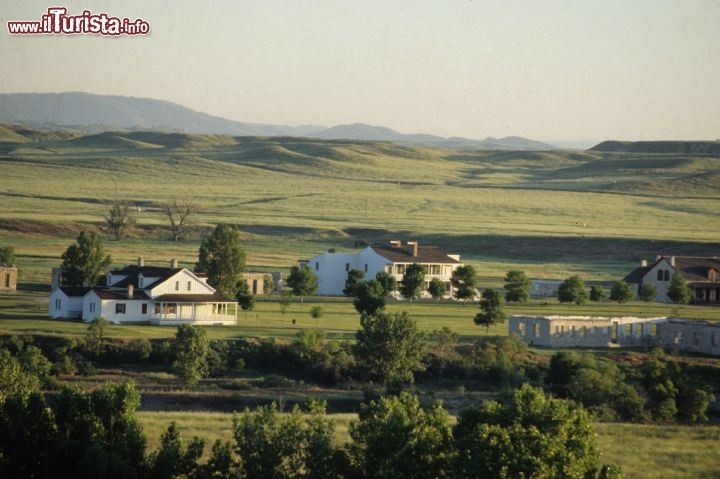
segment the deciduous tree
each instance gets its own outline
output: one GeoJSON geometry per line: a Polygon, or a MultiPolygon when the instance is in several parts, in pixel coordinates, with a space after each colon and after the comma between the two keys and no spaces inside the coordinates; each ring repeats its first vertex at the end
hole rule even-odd
{"type": "Polygon", "coordinates": [[[506,292],[505,295],[505,299],[507,302],[524,303],[528,301],[531,287],[531,280],[529,279],[524,271],[516,270],[510,270],[506,275],[504,288],[506,292]]]}
{"type": "Polygon", "coordinates": [[[15,250],[13,246],[4,246],[0,247],[0,264],[15,265],[15,250]]]}
{"type": "Polygon", "coordinates": [[[684,277],[681,273],[676,273],[672,275],[670,284],[668,290],[667,295],[675,304],[687,304],[691,301],[693,292],[688,285],[684,277]]]}
{"type": "Polygon", "coordinates": [[[106,231],[113,236],[115,240],[119,240],[126,235],[128,229],[132,226],[134,222],[129,213],[129,207],[127,203],[121,202],[116,198],[113,202],[109,211],[104,217],[106,224],[106,231]]]}
{"type": "Polygon", "coordinates": [[[584,304],[588,298],[588,292],[583,281],[579,276],[575,275],[568,278],[558,287],[558,300],[562,303],[569,303],[573,302],[578,305],[584,304]]]}
{"type": "Polygon", "coordinates": [[[216,289],[221,296],[231,298],[236,296],[238,284],[241,280],[241,275],[245,268],[246,256],[241,244],[240,233],[235,226],[224,224],[218,224],[212,234],[201,243],[198,260],[195,267],[196,272],[206,273],[208,277],[208,284],[216,289]]]}
{"type": "Polygon", "coordinates": [[[161,203],[159,207],[163,216],[167,217],[170,227],[172,240],[177,242],[185,228],[189,225],[193,215],[199,212],[199,205],[186,200],[181,201],[173,200],[169,202],[161,203]]]}
{"type": "Polygon", "coordinates": [[[656,286],[650,283],[644,283],[640,288],[639,296],[642,301],[648,302],[652,302],[657,296],[657,290],[656,286]]]}
{"type": "Polygon", "coordinates": [[[402,296],[411,301],[420,297],[424,283],[425,277],[425,268],[421,265],[417,263],[413,263],[407,267],[400,283],[400,292],[402,296]]]}
{"type": "Polygon", "coordinates": [[[355,297],[353,304],[358,313],[371,316],[384,309],[386,302],[386,297],[385,290],[381,284],[374,279],[369,281],[361,282],[355,286],[355,297]]]}
{"type": "Polygon", "coordinates": [[[416,323],[407,312],[397,313],[390,313],[380,312],[373,316],[363,315],[360,320],[361,329],[356,332],[356,343],[354,347],[354,352],[358,363],[362,370],[370,377],[386,385],[389,381],[414,382],[413,372],[425,370],[426,366],[422,360],[426,346],[424,334],[418,330],[416,323]]]}
{"type": "Polygon", "coordinates": [[[473,266],[469,265],[465,265],[459,267],[454,270],[451,279],[451,283],[453,287],[453,295],[456,299],[464,302],[475,297],[477,293],[477,273],[473,266]]]}
{"type": "Polygon", "coordinates": [[[432,298],[438,301],[443,298],[447,291],[445,285],[442,280],[434,276],[429,283],[428,287],[428,291],[432,298]]]}
{"type": "Polygon", "coordinates": [[[173,368],[175,373],[184,384],[190,386],[197,384],[198,381],[208,373],[208,365],[206,360],[209,350],[209,342],[205,330],[199,327],[185,324],[178,327],[175,337],[174,349],[175,357],[173,364],[173,368]]]}
{"type": "Polygon", "coordinates": [[[345,288],[343,289],[343,293],[345,296],[356,297],[356,291],[357,286],[361,283],[364,277],[364,271],[357,269],[350,269],[348,272],[347,278],[345,282],[345,288]]]}
{"type": "Polygon", "coordinates": [[[104,275],[112,261],[110,256],[105,253],[102,238],[96,233],[83,230],[78,236],[76,244],[70,245],[62,255],[62,260],[63,280],[66,285],[73,286],[80,286],[87,284],[94,287],[104,275]]]}
{"type": "Polygon", "coordinates": [[[314,272],[306,265],[299,266],[293,266],[286,281],[287,286],[291,289],[293,295],[300,297],[302,304],[304,296],[312,295],[318,290],[318,279],[314,272]]]}
{"type": "Polygon", "coordinates": [[[616,281],[613,285],[611,289],[610,295],[610,299],[619,303],[624,303],[633,299],[634,297],[634,291],[632,287],[627,283],[623,281],[616,281]]]}
{"type": "Polygon", "coordinates": [[[481,301],[480,302],[480,308],[481,312],[476,314],[474,320],[475,324],[486,327],[486,332],[488,332],[491,325],[504,322],[506,320],[507,316],[503,308],[503,301],[502,297],[498,291],[493,289],[488,289],[483,292],[481,301]]]}
{"type": "Polygon", "coordinates": [[[377,282],[381,284],[385,292],[386,297],[390,295],[398,289],[398,282],[394,276],[384,271],[381,271],[377,273],[375,278],[377,282]]]}

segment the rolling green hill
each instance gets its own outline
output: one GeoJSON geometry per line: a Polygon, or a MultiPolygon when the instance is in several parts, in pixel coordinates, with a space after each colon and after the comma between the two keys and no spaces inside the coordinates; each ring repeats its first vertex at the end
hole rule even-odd
{"type": "Polygon", "coordinates": [[[642,259],[653,259],[657,254],[720,255],[720,159],[696,153],[638,153],[591,151],[466,151],[402,146],[387,142],[248,137],[147,132],[108,132],[86,136],[37,132],[10,125],[0,126],[0,201],[0,244],[14,244],[22,261],[39,271],[56,262],[81,227],[98,227],[114,195],[132,205],[137,224],[133,239],[106,242],[118,265],[142,255],[149,260],[164,261],[173,256],[190,263],[196,259],[199,240],[208,229],[219,222],[237,224],[243,232],[251,265],[287,268],[299,258],[311,256],[329,248],[352,250],[356,242],[410,239],[439,244],[478,266],[485,277],[500,278],[510,266],[527,270],[532,276],[557,278],[573,273],[604,280],[620,277],[642,259]],[[158,205],[172,199],[193,201],[202,207],[184,241],[171,243],[158,205]]]}

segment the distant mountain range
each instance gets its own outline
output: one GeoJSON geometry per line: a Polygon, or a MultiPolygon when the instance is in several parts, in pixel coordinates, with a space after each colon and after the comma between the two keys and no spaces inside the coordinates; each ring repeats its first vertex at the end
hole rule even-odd
{"type": "Polygon", "coordinates": [[[591,151],[608,152],[640,153],[661,154],[695,154],[715,156],[720,156],[720,141],[639,141],[635,142],[617,141],[604,141],[595,146],[590,149],[591,151]]]}
{"type": "Polygon", "coordinates": [[[199,112],[168,101],[110,95],[99,95],[77,92],[62,93],[22,93],[0,94],[0,122],[18,123],[37,128],[47,129],[76,130],[90,133],[112,130],[149,130],[241,136],[282,136],[307,137],[334,140],[388,141],[401,144],[434,146],[459,149],[514,150],[544,150],[557,149],[554,145],[519,137],[491,138],[480,140],[454,137],[448,138],[426,134],[403,134],[386,127],[361,124],[340,125],[329,128],[315,125],[293,126],[237,122],[199,112]]]}

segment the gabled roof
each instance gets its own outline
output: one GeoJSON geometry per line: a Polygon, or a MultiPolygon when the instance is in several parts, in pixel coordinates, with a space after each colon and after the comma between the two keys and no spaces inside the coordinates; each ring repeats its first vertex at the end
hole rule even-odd
{"type": "Polygon", "coordinates": [[[461,262],[453,258],[449,257],[441,247],[432,245],[425,246],[421,245],[417,245],[417,256],[413,256],[414,249],[414,245],[389,246],[383,245],[371,245],[370,247],[379,255],[394,263],[431,263],[460,264],[461,262]]]}
{"type": "Polygon", "coordinates": [[[660,262],[665,261],[672,264],[674,258],[674,270],[681,273],[687,282],[698,282],[707,281],[709,270],[714,269],[720,271],[720,257],[660,257],[652,264],[648,266],[642,266],[635,269],[623,279],[625,282],[637,284],[641,283],[646,274],[660,262]]]}
{"type": "Polygon", "coordinates": [[[66,296],[71,297],[80,297],[84,296],[88,292],[94,288],[90,287],[86,287],[64,286],[60,286],[58,289],[62,291],[66,296]]]}
{"type": "Polygon", "coordinates": [[[113,291],[109,289],[100,288],[96,288],[92,290],[102,299],[107,300],[148,300],[152,299],[142,291],[135,291],[132,298],[129,298],[126,291],[113,291]]]}
{"type": "Polygon", "coordinates": [[[112,274],[123,275],[136,275],[141,273],[145,276],[157,277],[161,277],[173,274],[184,268],[174,268],[155,266],[147,266],[129,265],[121,269],[110,270],[112,274]]]}

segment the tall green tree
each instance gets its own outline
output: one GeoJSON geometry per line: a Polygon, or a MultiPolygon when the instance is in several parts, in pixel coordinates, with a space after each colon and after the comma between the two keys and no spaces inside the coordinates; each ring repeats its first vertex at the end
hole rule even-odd
{"type": "Polygon", "coordinates": [[[584,282],[579,276],[575,275],[568,278],[559,285],[558,292],[558,300],[562,303],[574,303],[578,305],[586,304],[589,295],[584,282]]]}
{"type": "Polygon", "coordinates": [[[62,260],[63,280],[67,286],[80,286],[87,284],[91,286],[95,286],[105,274],[112,261],[110,256],[105,253],[102,238],[96,233],[83,230],[78,236],[75,244],[70,245],[62,255],[62,260]]]}
{"type": "Polygon", "coordinates": [[[687,282],[681,273],[676,273],[672,275],[670,284],[668,288],[667,296],[676,304],[687,304],[691,301],[693,294],[692,289],[687,284],[687,282]]]}
{"type": "Polygon", "coordinates": [[[511,270],[506,274],[504,287],[505,291],[505,299],[507,302],[520,303],[524,303],[529,300],[531,285],[531,280],[529,279],[524,271],[516,270],[511,270]]]}
{"type": "Polygon", "coordinates": [[[300,297],[302,304],[304,296],[312,295],[318,290],[318,279],[315,273],[306,265],[304,264],[300,266],[293,266],[286,281],[286,285],[291,289],[293,295],[300,297]]]}
{"type": "Polygon", "coordinates": [[[247,281],[243,280],[240,280],[236,288],[237,291],[235,296],[240,306],[243,311],[250,311],[254,309],[255,303],[255,299],[254,295],[250,291],[250,287],[247,281]]]}
{"type": "Polygon", "coordinates": [[[458,448],[456,477],[471,479],[496,479],[523,478],[553,479],[590,478],[598,477],[620,477],[607,474],[611,467],[601,467],[591,418],[585,410],[567,401],[546,396],[541,389],[525,384],[502,402],[488,401],[478,408],[472,408],[462,412],[454,429],[454,439],[458,448]]]}
{"type": "Polygon", "coordinates": [[[356,469],[354,477],[385,479],[432,479],[457,477],[452,474],[451,467],[454,456],[454,447],[452,435],[452,422],[446,410],[437,402],[427,409],[423,408],[416,396],[404,392],[397,396],[389,396],[361,405],[358,423],[351,424],[350,435],[353,440],[351,452],[356,469]]]}
{"type": "Polygon", "coordinates": [[[15,265],[15,250],[13,246],[7,245],[9,246],[4,246],[0,247],[0,264],[15,265]]]}
{"type": "Polygon", "coordinates": [[[428,288],[428,292],[432,298],[438,301],[443,298],[446,292],[446,287],[442,280],[434,276],[429,283],[428,288]]]}
{"type": "Polygon", "coordinates": [[[384,309],[386,302],[386,293],[382,284],[375,280],[371,280],[358,283],[354,289],[355,297],[353,304],[357,312],[363,315],[367,315],[371,316],[384,309]]]}
{"type": "Polygon", "coordinates": [[[425,268],[421,265],[417,263],[413,263],[407,267],[400,283],[400,292],[402,296],[411,301],[420,297],[423,289],[425,278],[425,268]]]}
{"type": "Polygon", "coordinates": [[[424,333],[418,330],[416,322],[405,312],[392,314],[384,312],[380,312],[373,316],[363,315],[360,320],[361,329],[356,332],[356,342],[354,349],[356,360],[361,369],[370,377],[384,384],[393,381],[412,383],[414,379],[414,372],[423,371],[426,367],[423,361],[423,357],[426,346],[424,333]]]}
{"type": "Polygon", "coordinates": [[[206,359],[209,353],[210,346],[205,330],[199,327],[185,324],[178,327],[175,337],[174,350],[175,359],[173,363],[173,369],[176,375],[185,385],[192,386],[198,383],[201,378],[207,375],[208,371],[208,363],[206,359]]]}
{"type": "Polygon", "coordinates": [[[208,284],[216,289],[221,296],[231,298],[236,296],[238,283],[245,268],[246,256],[241,244],[240,231],[234,226],[219,223],[213,231],[211,235],[202,242],[199,251],[199,257],[195,267],[195,271],[208,274],[208,284]]]}
{"type": "Polygon", "coordinates": [[[486,327],[486,332],[489,332],[490,326],[494,324],[503,323],[507,317],[503,307],[503,298],[497,290],[492,289],[488,289],[483,292],[481,301],[480,302],[480,312],[475,315],[474,320],[475,324],[486,327]]]}
{"type": "Polygon", "coordinates": [[[357,269],[350,269],[348,272],[347,278],[345,282],[345,287],[343,290],[343,295],[353,297],[357,295],[355,290],[362,281],[365,274],[363,270],[357,269]]]}
{"type": "Polygon", "coordinates": [[[477,292],[476,290],[478,281],[476,271],[472,265],[464,265],[455,269],[451,277],[451,283],[453,287],[453,295],[456,299],[464,302],[476,296],[477,292]]]}
{"type": "Polygon", "coordinates": [[[613,285],[611,289],[610,296],[610,300],[615,301],[619,303],[624,303],[629,301],[634,298],[634,291],[631,285],[623,281],[616,281],[613,285]]]}
{"type": "Polygon", "coordinates": [[[204,450],[204,441],[195,436],[186,447],[184,443],[174,420],[161,436],[160,448],[148,457],[148,467],[149,477],[156,479],[175,479],[181,477],[192,477],[200,468],[199,462],[204,450]]]}

